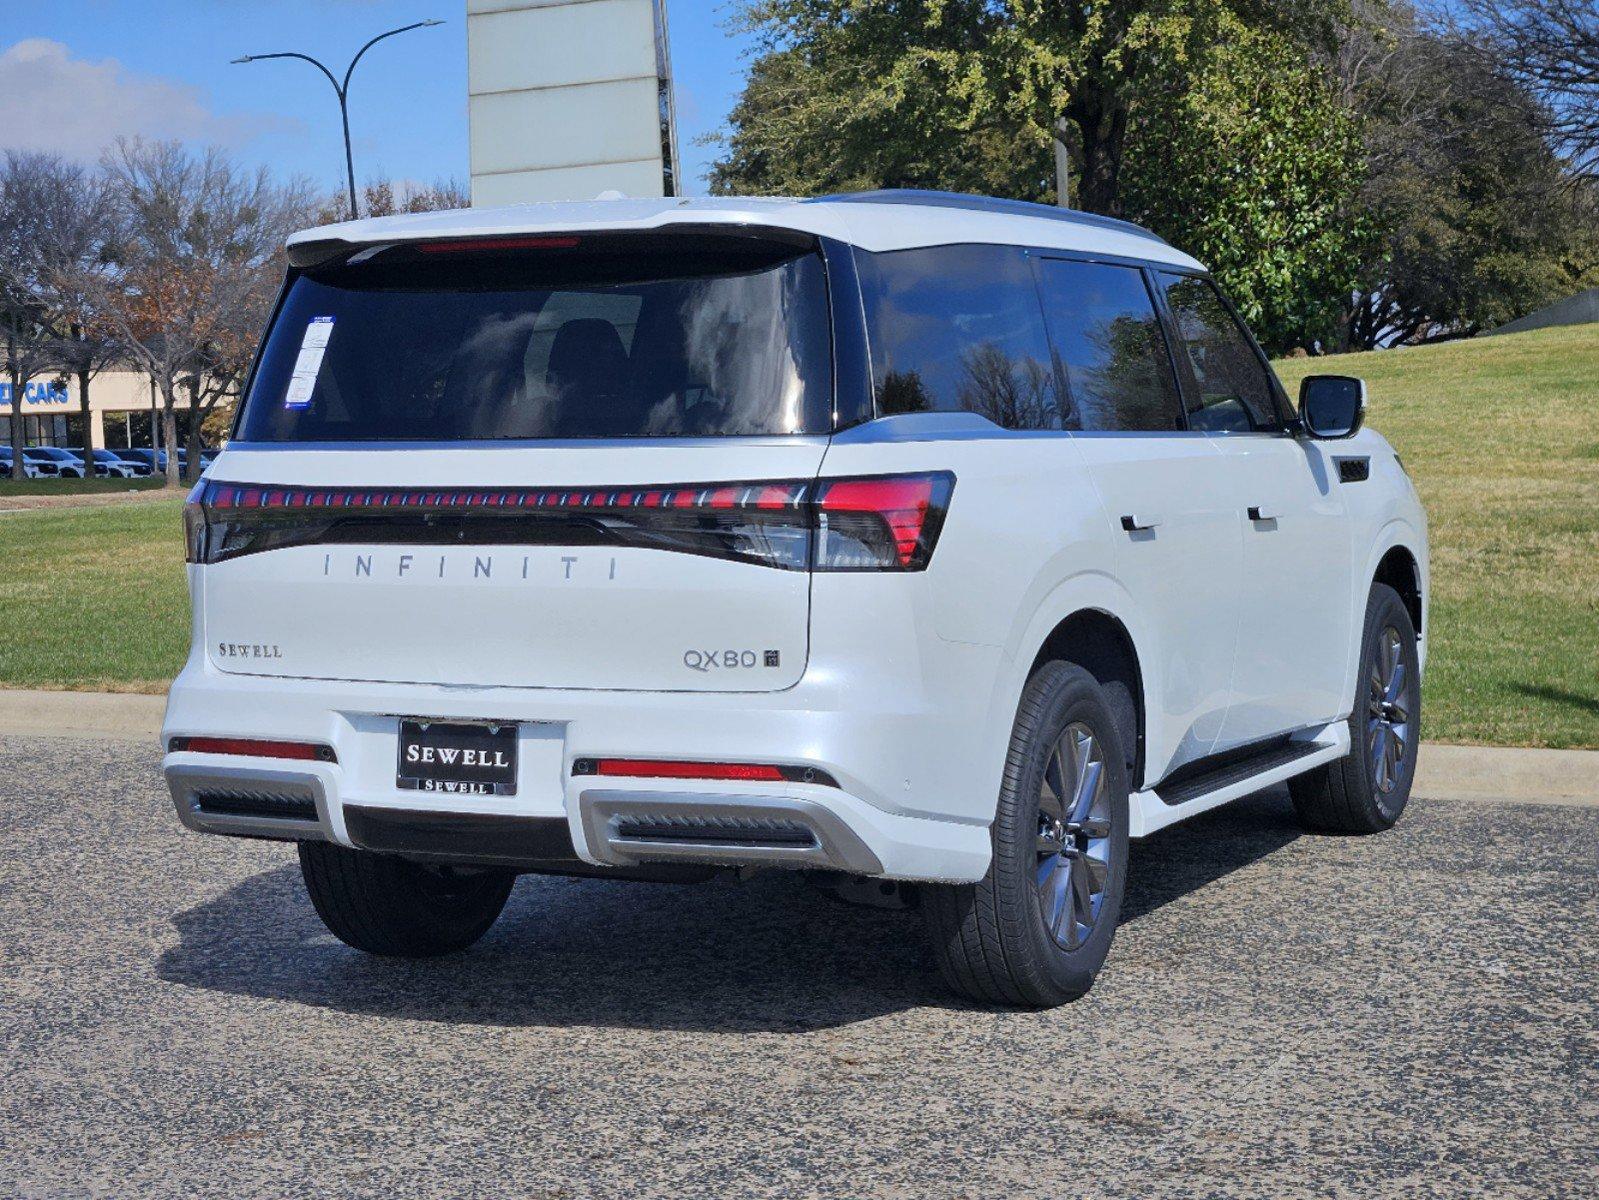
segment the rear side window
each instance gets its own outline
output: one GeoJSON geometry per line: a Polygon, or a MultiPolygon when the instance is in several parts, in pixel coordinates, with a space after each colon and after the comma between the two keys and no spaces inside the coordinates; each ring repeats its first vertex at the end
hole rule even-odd
{"type": "Polygon", "coordinates": [[[1039,263],[1041,292],[1051,341],[1065,383],[1065,428],[1088,431],[1170,431],[1182,426],[1169,353],[1151,295],[1138,268],[1096,263],[1046,259],[1039,263]]]}
{"type": "Polygon", "coordinates": [[[403,246],[361,261],[308,272],[294,281],[269,335],[238,434],[249,442],[519,439],[797,434],[830,430],[832,381],[830,320],[823,267],[818,255],[748,243],[724,253],[675,244],[648,252],[623,246],[566,248],[580,239],[548,239],[560,244],[553,251],[430,253],[403,246]]]}
{"type": "Polygon", "coordinates": [[[872,359],[877,414],[884,415],[930,411],[971,411],[1009,429],[1061,429],[1062,416],[1040,309],[1028,259],[1022,250],[1005,246],[964,245],[856,255],[872,359]]]}
{"type": "Polygon", "coordinates": [[[1281,423],[1267,371],[1248,338],[1225,306],[1213,284],[1203,278],[1163,273],[1159,278],[1196,384],[1195,393],[1189,400],[1188,422],[1193,429],[1216,431],[1276,430],[1281,423]]]}

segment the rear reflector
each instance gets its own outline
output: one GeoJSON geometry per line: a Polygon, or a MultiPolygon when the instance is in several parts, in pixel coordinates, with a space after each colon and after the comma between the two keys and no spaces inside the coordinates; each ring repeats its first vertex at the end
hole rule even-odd
{"type": "Polygon", "coordinates": [[[512,544],[637,546],[727,559],[789,570],[848,571],[920,571],[929,564],[949,503],[955,477],[946,472],[864,478],[562,487],[313,487],[201,481],[184,509],[189,562],[211,563],[288,546],[357,541],[369,544],[512,544]]]}
{"type": "Polygon", "coordinates": [[[828,773],[812,767],[763,764],[676,760],[606,758],[587,758],[574,761],[573,774],[579,776],[716,780],[751,782],[798,782],[837,787],[837,782],[828,773]]]}
{"type": "Polygon", "coordinates": [[[332,748],[323,744],[260,739],[218,737],[173,737],[169,743],[169,751],[332,762],[337,761],[332,748]]]}

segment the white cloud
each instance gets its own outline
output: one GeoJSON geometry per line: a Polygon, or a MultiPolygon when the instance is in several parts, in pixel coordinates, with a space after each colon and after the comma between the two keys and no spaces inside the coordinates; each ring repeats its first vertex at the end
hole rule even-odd
{"type": "Polygon", "coordinates": [[[73,57],[68,47],[54,40],[38,38],[19,41],[0,54],[0,146],[12,149],[48,150],[79,160],[96,160],[102,149],[121,135],[238,145],[267,130],[296,128],[299,123],[265,114],[232,116],[213,113],[200,89],[157,77],[131,72],[114,59],[93,62],[73,57]]]}

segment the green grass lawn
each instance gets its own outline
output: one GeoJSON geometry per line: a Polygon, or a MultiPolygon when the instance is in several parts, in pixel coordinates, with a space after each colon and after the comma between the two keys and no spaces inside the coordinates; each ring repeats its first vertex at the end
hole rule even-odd
{"type": "MultiPolygon", "coordinates": [[[[1429,738],[1465,742],[1599,748],[1599,324],[1398,351],[1278,363],[1291,392],[1309,371],[1359,373],[1370,383],[1370,423],[1394,442],[1415,479],[1431,516],[1433,602],[1424,729],[1429,738]]],[[[188,637],[188,606],[183,584],[179,501],[173,500],[0,516],[0,603],[8,618],[0,635],[0,686],[159,691],[181,666],[188,637]]]]}
{"type": "Polygon", "coordinates": [[[164,479],[147,477],[131,479],[114,478],[70,479],[32,479],[16,480],[5,474],[0,479],[0,496],[45,496],[142,491],[162,487],[164,479]]]}
{"type": "Polygon", "coordinates": [[[185,659],[189,633],[189,605],[184,576],[180,496],[172,500],[47,510],[0,515],[0,645],[0,686],[153,692],[164,690],[185,659]]]}
{"type": "Polygon", "coordinates": [[[1302,376],[1312,372],[1359,374],[1369,382],[1369,423],[1392,442],[1410,471],[1430,516],[1432,607],[1423,727],[1429,738],[1464,742],[1599,748],[1599,323],[1395,351],[1280,362],[1278,369],[1293,395],[1302,376]]]}

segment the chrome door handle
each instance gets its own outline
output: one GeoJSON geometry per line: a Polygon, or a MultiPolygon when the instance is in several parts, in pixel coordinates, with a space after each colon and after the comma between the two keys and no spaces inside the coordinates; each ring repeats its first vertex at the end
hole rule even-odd
{"type": "Polygon", "coordinates": [[[1120,519],[1123,530],[1127,532],[1150,531],[1162,524],[1162,519],[1159,515],[1147,514],[1130,514],[1122,515],[1120,519]]]}
{"type": "Polygon", "coordinates": [[[1249,506],[1247,511],[1249,520],[1255,522],[1276,521],[1280,516],[1280,512],[1275,506],[1267,505],[1249,506]]]}

